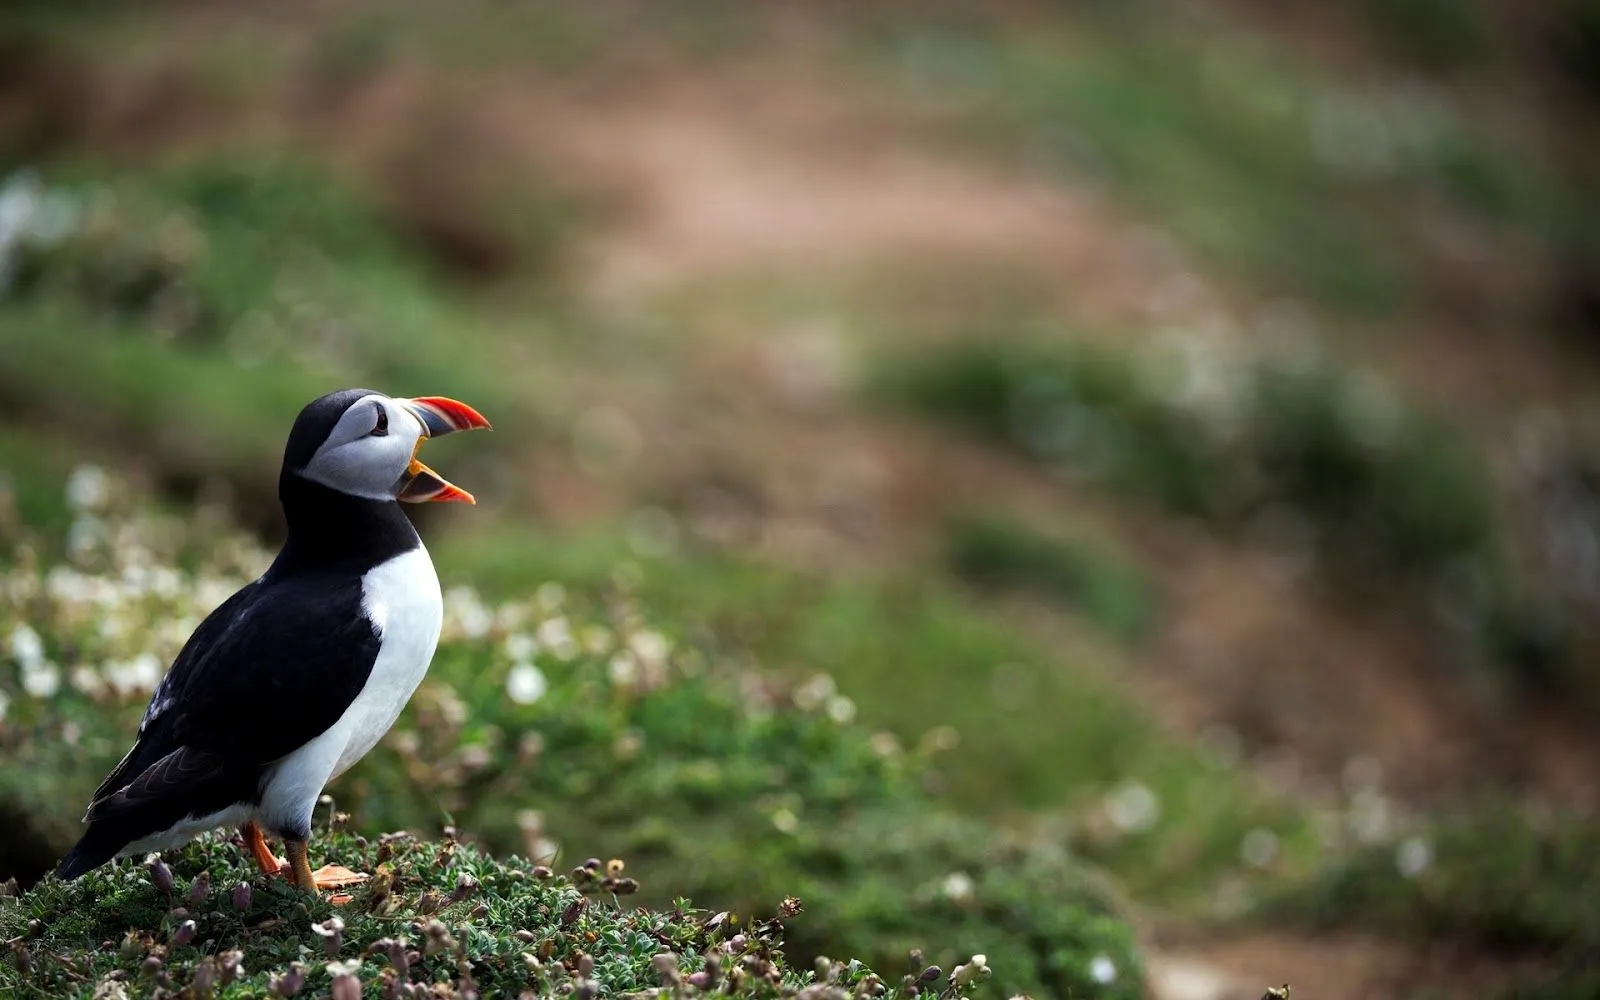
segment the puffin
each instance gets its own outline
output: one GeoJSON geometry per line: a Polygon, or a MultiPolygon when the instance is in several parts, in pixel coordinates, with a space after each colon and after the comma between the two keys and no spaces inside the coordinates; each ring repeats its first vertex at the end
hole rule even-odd
{"type": "Polygon", "coordinates": [[[171,849],[215,828],[238,828],[258,867],[270,876],[283,868],[264,838],[273,834],[283,840],[289,883],[311,892],[345,883],[314,871],[307,858],[313,810],[325,786],[361,759],[391,727],[428,670],[442,627],[442,592],[431,558],[401,503],[476,502],[471,494],[444,479],[416,458],[424,440],[491,425],[475,408],[442,396],[397,398],[361,387],[324,394],[301,409],[286,441],[278,483],[287,539],[268,569],[217,607],[195,629],[152,694],[132,746],[94,793],[83,818],[88,828],[55,870],[58,878],[70,881],[116,858],[171,849]]]}

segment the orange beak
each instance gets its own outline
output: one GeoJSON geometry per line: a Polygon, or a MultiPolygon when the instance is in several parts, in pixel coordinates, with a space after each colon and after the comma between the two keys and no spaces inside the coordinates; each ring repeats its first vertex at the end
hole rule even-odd
{"type": "MultiPolygon", "coordinates": [[[[423,440],[463,430],[492,428],[488,420],[467,404],[444,397],[431,396],[395,400],[417,418],[423,429],[417,443],[418,450],[423,440]]],[[[414,452],[407,470],[408,479],[397,498],[406,502],[453,502],[476,503],[472,495],[444,479],[419,460],[414,452]]]]}

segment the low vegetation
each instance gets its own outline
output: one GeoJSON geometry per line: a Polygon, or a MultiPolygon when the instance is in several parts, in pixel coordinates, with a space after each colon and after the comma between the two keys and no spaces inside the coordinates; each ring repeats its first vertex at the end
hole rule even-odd
{"type": "MultiPolygon", "coordinates": [[[[1569,684],[1559,606],[1532,603],[1511,572],[1506,532],[1497,515],[1498,489],[1481,454],[1445,423],[1403,406],[1382,382],[1307,358],[1217,356],[1201,344],[1127,354],[1081,344],[975,340],[908,358],[886,356],[870,386],[877,398],[1012,450],[1058,475],[1138,498],[1172,515],[1195,519],[1242,542],[1270,546],[1343,592],[1369,600],[1404,594],[1453,611],[1439,631],[1467,638],[1465,662],[1489,661],[1517,688],[1542,691],[1569,684]]],[[[1046,549],[1029,545],[1033,560],[1044,560],[1046,549]]]]}
{"type": "MultiPolygon", "coordinates": [[[[1170,235],[1213,270],[1237,275],[1268,294],[1307,302],[1330,318],[1370,322],[1429,309],[1428,274],[1439,244],[1429,242],[1427,220],[1442,215],[1487,239],[1531,240],[1550,250],[1548,239],[1585,198],[1583,186],[1565,183],[1550,156],[1535,153],[1507,126],[1443,92],[1414,85],[1415,66],[1462,70],[1486,62],[1498,42],[1478,4],[1433,0],[1355,0],[1345,16],[1358,29],[1368,23],[1401,65],[1340,75],[1232,23],[1228,15],[1175,6],[1104,5],[1078,9],[1054,24],[1008,23],[947,7],[939,16],[877,16],[867,51],[885,74],[950,117],[970,145],[986,145],[1026,166],[1097,184],[1170,235]]],[[[1560,17],[1559,44],[1576,53],[1587,42],[1583,4],[1560,17]]]]}
{"type": "Polygon", "coordinates": [[[1137,570],[1101,546],[1076,538],[1059,539],[1036,531],[1023,522],[994,516],[957,518],[948,528],[946,560],[959,577],[985,589],[1028,591],[1074,611],[1109,636],[1131,643],[1146,635],[1156,617],[1155,602],[1149,586],[1137,570]]]}
{"type": "MultiPolygon", "coordinates": [[[[567,868],[576,847],[627,857],[646,901],[663,907],[680,893],[747,914],[764,912],[788,894],[801,897],[815,917],[787,929],[787,953],[806,968],[819,955],[850,955],[898,976],[912,950],[947,968],[975,952],[989,956],[998,989],[1056,995],[1139,996],[1141,965],[1111,885],[1058,844],[1006,834],[979,818],[955,814],[928,794],[930,757],[955,738],[937,734],[920,748],[859,725],[854,703],[819,674],[799,686],[756,670],[713,642],[696,643],[654,624],[642,602],[623,585],[592,605],[549,582],[520,599],[488,604],[464,587],[448,591],[445,634],[429,679],[390,738],[332,791],[360,832],[460,830],[496,853],[567,868]]],[[[85,469],[69,490],[79,510],[57,563],[45,537],[12,552],[0,629],[8,637],[10,666],[0,673],[0,750],[9,764],[0,780],[0,807],[28,823],[1,823],[9,839],[43,838],[49,847],[19,843],[16,855],[50,858],[68,846],[80,805],[134,730],[143,699],[200,615],[266,563],[266,553],[203,517],[195,525],[131,512],[111,480],[85,469]]],[[[62,890],[46,880],[30,900],[60,906],[62,890]]],[[[229,852],[214,844],[186,855],[186,863],[229,852]]]]}
{"type": "Polygon", "coordinates": [[[0,896],[0,936],[7,944],[0,989],[18,1000],[69,997],[357,997],[608,996],[646,992],[764,997],[935,996],[969,992],[994,974],[981,954],[947,970],[929,967],[885,981],[858,962],[820,959],[802,969],[790,966],[784,956],[784,922],[801,914],[801,900],[780,898],[758,917],[693,910],[684,899],[658,911],[636,906],[630,897],[638,886],[619,860],[590,860],[564,876],[520,858],[496,861],[477,848],[450,838],[427,842],[398,833],[371,839],[328,829],[315,837],[318,851],[373,876],[336,905],[260,875],[239,846],[209,836],[147,865],[125,860],[67,884],[50,880],[25,893],[0,896]]]}
{"type": "Polygon", "coordinates": [[[1545,814],[1501,803],[1440,817],[1398,836],[1370,844],[1329,865],[1313,881],[1285,893],[1268,911],[1320,930],[1361,927],[1424,942],[1455,944],[1476,953],[1510,956],[1527,963],[1533,971],[1521,977],[1509,995],[1545,998],[1591,996],[1600,986],[1600,971],[1592,961],[1600,946],[1600,861],[1593,848],[1600,830],[1593,815],[1565,809],[1545,814]]]}

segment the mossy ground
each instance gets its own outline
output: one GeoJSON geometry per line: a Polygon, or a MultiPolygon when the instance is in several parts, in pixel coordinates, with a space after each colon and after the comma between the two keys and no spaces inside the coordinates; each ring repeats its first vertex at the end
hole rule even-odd
{"type": "Polygon", "coordinates": [[[615,861],[570,877],[516,858],[498,862],[470,844],[397,835],[370,839],[323,828],[313,838],[316,854],[374,875],[338,906],[259,873],[240,844],[209,835],[151,865],[127,859],[65,884],[50,879],[21,896],[0,897],[0,933],[9,951],[0,967],[0,992],[15,998],[179,996],[233,998],[302,995],[433,997],[544,995],[613,996],[649,990],[712,992],[706,972],[715,967],[717,989],[739,997],[791,995],[816,978],[852,993],[906,995],[899,983],[884,984],[857,963],[792,970],[783,957],[783,916],[795,917],[795,902],[776,899],[766,913],[740,916],[690,909],[685,900],[658,911],[634,905],[627,895],[635,885],[615,861]]]}

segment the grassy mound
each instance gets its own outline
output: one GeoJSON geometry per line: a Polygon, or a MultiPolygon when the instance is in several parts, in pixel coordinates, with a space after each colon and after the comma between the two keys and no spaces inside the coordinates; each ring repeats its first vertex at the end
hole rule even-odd
{"type": "MultiPolygon", "coordinates": [[[[898,974],[914,950],[948,969],[976,951],[994,961],[996,986],[1010,992],[1135,997],[1143,984],[1132,935],[1102,881],[1058,843],[1009,837],[983,819],[955,813],[929,794],[930,757],[944,745],[938,737],[912,748],[855,722],[855,705],[820,674],[797,686],[764,672],[713,638],[678,636],[652,621],[623,571],[604,601],[588,603],[548,583],[526,599],[489,605],[463,587],[447,591],[445,631],[429,678],[389,737],[330,791],[360,821],[359,832],[461,830],[499,857],[518,855],[555,868],[571,867],[569,844],[629,859],[649,904],[669,907],[680,894],[743,913],[766,912],[788,894],[804,898],[815,919],[792,927],[787,946],[802,963],[845,953],[898,974]]],[[[0,621],[10,663],[0,670],[0,760],[0,841],[20,838],[14,818],[28,818],[32,857],[54,858],[70,844],[83,802],[126,746],[150,688],[201,616],[267,562],[267,554],[200,516],[181,522],[116,508],[116,488],[83,472],[68,491],[81,508],[59,558],[36,555],[53,544],[44,536],[12,553],[0,621]]],[[[118,936],[97,924],[80,947],[118,936]]],[[[41,900],[67,891],[46,882],[41,900]]]]}
{"type": "MultiPolygon", "coordinates": [[[[0,937],[9,943],[8,961],[0,963],[0,992],[15,998],[172,996],[213,997],[310,996],[456,997],[570,994],[587,998],[674,986],[744,997],[793,995],[809,983],[824,983],[862,996],[883,995],[886,984],[859,963],[820,963],[802,973],[785,964],[782,921],[800,912],[798,900],[774,900],[766,919],[748,920],[688,908],[686,900],[660,912],[623,903],[638,883],[621,874],[622,862],[592,862],[568,877],[518,859],[502,863],[453,838],[427,843],[401,834],[369,840],[339,830],[314,839],[320,854],[376,874],[344,904],[336,907],[255,872],[245,852],[208,836],[162,863],[108,866],[67,885],[50,879],[25,895],[0,899],[0,937]]],[[[930,970],[921,985],[936,992],[948,984],[942,970],[930,970]]],[[[894,995],[915,995],[903,984],[894,995]]]]}

